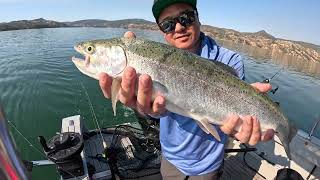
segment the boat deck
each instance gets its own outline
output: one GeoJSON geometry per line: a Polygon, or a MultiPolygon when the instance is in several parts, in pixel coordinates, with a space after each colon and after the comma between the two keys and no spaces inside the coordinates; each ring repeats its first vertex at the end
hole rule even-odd
{"type": "Polygon", "coordinates": [[[252,170],[247,166],[245,164],[242,159],[240,155],[242,153],[239,153],[239,154],[235,156],[234,154],[228,154],[225,158],[224,170],[223,174],[221,178],[223,180],[230,180],[234,179],[241,180],[265,180],[265,178],[252,170]]]}
{"type": "MultiPolygon", "coordinates": [[[[244,159],[244,152],[232,153],[227,153],[225,157],[224,172],[221,178],[223,180],[235,179],[240,180],[255,179],[253,180],[273,179],[279,170],[289,166],[290,168],[295,170],[301,174],[304,179],[314,180],[320,178],[319,158],[319,148],[320,140],[315,138],[310,140],[306,138],[307,134],[302,134],[298,132],[298,134],[291,143],[292,146],[296,144],[295,148],[290,148],[295,150],[300,147],[293,155],[293,161],[286,162],[289,160],[285,157],[285,152],[278,139],[275,136],[275,141],[271,141],[266,143],[256,145],[257,150],[253,152],[247,152],[244,159]],[[309,159],[302,157],[307,155],[309,159]]],[[[84,177],[70,178],[73,179],[81,179],[85,180],[94,179],[111,179],[111,172],[108,163],[101,156],[104,150],[103,145],[101,142],[101,135],[93,134],[85,140],[85,144],[84,150],[81,154],[83,159],[83,164],[86,168],[84,177]]],[[[133,156],[131,148],[132,144],[129,138],[125,135],[115,141],[121,143],[120,146],[128,150],[122,157],[125,163],[118,166],[121,167],[121,171],[128,175],[127,177],[132,177],[132,172],[139,175],[133,177],[142,177],[142,174],[148,174],[148,177],[138,178],[141,179],[154,180],[161,179],[161,175],[159,173],[159,167],[160,157],[158,154],[156,159],[152,159],[152,161],[142,161],[143,166],[148,166],[141,169],[141,171],[131,171],[131,161],[133,156]],[[147,167],[152,164],[158,165],[156,166],[147,167]],[[130,173],[126,170],[127,165],[129,168],[130,173]],[[150,174],[155,174],[157,175],[150,176],[150,174]]],[[[82,133],[82,125],[80,119],[80,115],[63,119],[61,132],[77,132],[84,135],[84,140],[87,133],[82,133]]],[[[234,149],[240,149],[247,148],[246,146],[235,140],[230,139],[227,148],[234,149]]],[[[102,134],[107,144],[111,143],[112,134],[102,134]]],[[[146,151],[142,150],[138,151],[146,153],[146,151]]]]}
{"type": "MultiPolygon", "coordinates": [[[[101,155],[105,152],[104,151],[103,145],[101,139],[101,135],[96,135],[85,141],[84,151],[86,156],[87,164],[89,171],[90,173],[90,171],[94,172],[92,179],[100,180],[101,179],[106,179],[106,177],[110,177],[111,179],[111,172],[109,168],[108,162],[104,159],[96,155],[101,155]]],[[[104,138],[106,142],[111,142],[111,136],[108,136],[103,134],[103,138],[104,138]]]]}
{"type": "MultiPolygon", "coordinates": [[[[94,135],[87,139],[86,139],[83,153],[82,154],[84,162],[87,166],[88,170],[84,176],[76,179],[81,179],[85,180],[92,179],[98,180],[105,179],[111,179],[111,172],[108,163],[102,158],[96,155],[102,155],[104,150],[101,140],[101,135],[94,135]]],[[[224,172],[221,179],[224,180],[236,179],[241,180],[246,180],[251,179],[258,180],[262,180],[267,179],[262,176],[258,174],[245,165],[242,158],[243,153],[233,154],[226,154],[224,168],[224,172]]],[[[74,117],[63,119],[62,128],[61,132],[79,132],[83,135],[81,122],[76,119],[80,119],[79,115],[74,117]]],[[[145,180],[160,180],[162,179],[160,174],[152,175],[138,179],[145,180]]],[[[102,136],[107,144],[110,144],[112,140],[110,135],[103,134],[102,136]]],[[[75,179],[74,177],[70,179],[75,179]]],[[[132,143],[126,142],[131,144],[132,143]]]]}
{"type": "MultiPolygon", "coordinates": [[[[252,170],[247,166],[245,164],[243,161],[241,152],[236,155],[234,154],[229,154],[225,157],[224,172],[222,177],[220,178],[223,180],[229,180],[233,179],[242,180],[265,180],[265,178],[252,170]]],[[[99,179],[100,175],[110,175],[110,170],[109,170],[107,162],[102,161],[95,158],[96,153],[97,154],[102,154],[103,152],[103,147],[101,142],[101,138],[99,135],[95,135],[86,142],[85,149],[87,161],[87,162],[95,167],[95,175],[94,179],[99,179]]],[[[156,176],[151,176],[140,179],[146,180],[150,179],[151,180],[158,180],[162,179],[160,175],[154,175],[156,176]]],[[[107,142],[111,142],[110,136],[104,135],[103,135],[106,141],[107,142]]]]}

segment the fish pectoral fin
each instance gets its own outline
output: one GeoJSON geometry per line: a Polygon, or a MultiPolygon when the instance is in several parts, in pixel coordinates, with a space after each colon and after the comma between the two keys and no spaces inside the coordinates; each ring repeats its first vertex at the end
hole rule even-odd
{"type": "Polygon", "coordinates": [[[111,95],[112,107],[114,115],[115,117],[116,115],[116,105],[118,101],[118,96],[121,86],[121,77],[118,77],[114,78],[112,83],[111,90],[111,95]]]}
{"type": "Polygon", "coordinates": [[[206,133],[209,134],[209,130],[208,132],[207,130],[201,123],[197,121],[197,123],[202,130],[206,133]]]}
{"type": "MultiPolygon", "coordinates": [[[[199,121],[200,123],[206,131],[204,132],[208,132],[216,138],[214,139],[217,139],[220,143],[221,139],[220,136],[215,127],[209,123],[207,119],[203,119],[199,121]]],[[[201,126],[199,127],[203,128],[201,126]]]]}

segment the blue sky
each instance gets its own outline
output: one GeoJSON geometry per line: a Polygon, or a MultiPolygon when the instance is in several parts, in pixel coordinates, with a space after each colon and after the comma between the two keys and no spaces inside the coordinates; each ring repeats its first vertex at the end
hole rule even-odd
{"type": "MultiPolygon", "coordinates": [[[[279,38],[304,41],[314,43],[320,45],[320,0],[198,0],[198,7],[202,24],[206,24],[218,27],[229,28],[244,32],[255,32],[263,29],[269,33],[279,38]]],[[[153,0],[0,0],[0,22],[6,22],[14,20],[31,19],[42,17],[48,19],[62,21],[70,21],[84,19],[99,19],[114,20],[128,18],[141,18],[153,21],[151,10],[153,0]]]]}

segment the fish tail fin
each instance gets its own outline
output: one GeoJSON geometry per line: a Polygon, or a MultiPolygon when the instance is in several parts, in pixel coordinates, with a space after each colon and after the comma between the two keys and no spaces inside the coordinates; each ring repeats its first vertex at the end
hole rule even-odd
{"type": "MultiPolygon", "coordinates": [[[[289,130],[288,128],[287,133],[277,133],[277,135],[279,138],[286,152],[287,156],[290,160],[292,159],[291,154],[290,147],[290,143],[293,138],[296,134],[297,133],[297,129],[292,125],[289,122],[289,130]]],[[[283,132],[283,128],[282,131],[281,130],[277,130],[278,132],[283,132]]],[[[285,130],[284,132],[286,132],[285,130]]]]}
{"type": "Polygon", "coordinates": [[[114,78],[112,83],[111,90],[111,95],[112,107],[114,115],[115,117],[116,115],[116,105],[118,101],[118,96],[121,86],[121,77],[118,77],[114,78]]]}
{"type": "Polygon", "coordinates": [[[215,127],[209,123],[207,119],[203,119],[198,122],[202,125],[199,126],[208,134],[209,133],[215,137],[215,139],[217,139],[220,143],[221,139],[220,136],[215,127]]]}
{"type": "Polygon", "coordinates": [[[289,124],[290,129],[289,138],[289,142],[291,142],[291,141],[297,133],[297,131],[298,131],[296,127],[291,124],[289,124]]]}
{"type": "Polygon", "coordinates": [[[291,160],[291,154],[289,142],[286,140],[287,138],[283,136],[279,133],[278,136],[282,144],[282,146],[283,146],[288,158],[291,160]]]}

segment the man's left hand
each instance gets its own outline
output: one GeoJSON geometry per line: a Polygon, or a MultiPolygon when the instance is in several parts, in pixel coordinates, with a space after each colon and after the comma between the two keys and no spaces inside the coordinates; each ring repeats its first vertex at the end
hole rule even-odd
{"type": "MultiPolygon", "coordinates": [[[[240,130],[234,134],[234,137],[238,139],[239,141],[243,143],[247,143],[250,145],[256,145],[258,142],[263,141],[268,141],[272,139],[274,135],[274,130],[270,129],[266,130],[265,132],[261,132],[261,129],[259,121],[256,116],[246,116],[240,117],[236,115],[231,115],[226,119],[224,124],[220,128],[223,132],[229,135],[234,133],[236,128],[238,124],[241,124],[241,120],[242,120],[242,124],[240,130]]],[[[259,82],[251,84],[254,88],[263,93],[265,93],[271,90],[272,88],[271,84],[265,83],[260,83],[259,82]]]]}

